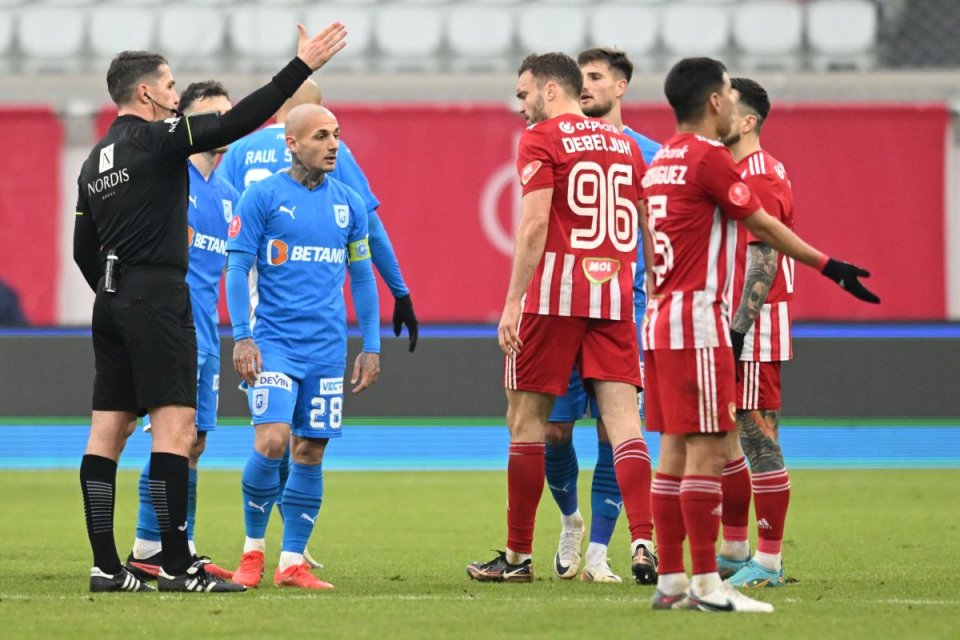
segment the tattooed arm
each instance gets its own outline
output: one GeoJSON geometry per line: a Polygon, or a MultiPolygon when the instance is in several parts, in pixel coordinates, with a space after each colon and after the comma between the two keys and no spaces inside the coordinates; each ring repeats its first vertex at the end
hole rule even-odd
{"type": "Polygon", "coordinates": [[[768,245],[761,243],[752,243],[748,245],[747,266],[743,295],[735,314],[731,326],[732,330],[745,335],[754,323],[759,312],[768,297],[772,282],[778,270],[779,253],[768,245]]]}

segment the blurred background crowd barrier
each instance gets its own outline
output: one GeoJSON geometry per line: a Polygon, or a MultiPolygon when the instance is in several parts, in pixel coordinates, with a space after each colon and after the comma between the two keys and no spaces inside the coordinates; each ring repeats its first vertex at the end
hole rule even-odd
{"type": "Polygon", "coordinates": [[[945,0],[614,0],[360,0],[329,2],[195,0],[187,4],[144,0],[0,0],[0,324],[89,325],[92,297],[71,259],[77,172],[91,145],[113,118],[103,79],[109,59],[121,49],[155,49],[168,56],[181,89],[193,80],[222,79],[236,100],[257,86],[294,53],[298,19],[314,31],[335,18],[349,25],[349,47],[316,76],[377,196],[422,322],[493,322],[500,316],[519,201],[514,152],[523,123],[513,110],[514,69],[525,53],[559,49],[574,55],[587,46],[619,46],[638,66],[623,110],[625,123],[659,141],[673,132],[673,118],[662,96],[663,73],[679,56],[714,55],[726,61],[733,75],[754,76],[769,89],[775,106],[763,133],[764,146],[785,163],[795,191],[798,231],[814,243],[871,269],[882,306],[858,305],[808,270],[798,268],[795,318],[803,320],[960,320],[960,139],[955,115],[960,81],[960,2],[945,0]],[[23,318],[2,313],[15,296],[23,318]]]}

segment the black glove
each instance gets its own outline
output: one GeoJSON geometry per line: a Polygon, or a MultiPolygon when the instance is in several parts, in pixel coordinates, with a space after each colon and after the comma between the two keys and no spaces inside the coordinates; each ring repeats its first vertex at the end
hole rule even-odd
{"type": "Polygon", "coordinates": [[[834,281],[842,288],[861,300],[875,304],[881,302],[878,297],[862,285],[858,278],[871,276],[869,272],[852,264],[838,261],[831,258],[822,270],[822,274],[834,281]]]}
{"type": "Polygon", "coordinates": [[[414,352],[417,344],[418,336],[418,322],[413,307],[410,294],[395,298],[395,305],[393,315],[393,328],[395,336],[400,336],[403,325],[407,325],[409,336],[409,352],[414,352]]]}
{"type": "Polygon", "coordinates": [[[744,334],[731,329],[730,336],[733,348],[735,366],[739,367],[739,362],[743,351],[745,336],[744,334]]]}

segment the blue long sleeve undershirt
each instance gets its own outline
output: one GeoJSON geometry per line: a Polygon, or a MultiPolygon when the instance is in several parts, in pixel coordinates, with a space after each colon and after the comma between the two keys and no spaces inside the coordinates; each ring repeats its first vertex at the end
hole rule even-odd
{"type": "Polygon", "coordinates": [[[368,214],[369,222],[369,242],[374,265],[395,298],[409,295],[409,291],[404,281],[396,255],[389,238],[386,229],[375,210],[370,210],[368,214]]]}

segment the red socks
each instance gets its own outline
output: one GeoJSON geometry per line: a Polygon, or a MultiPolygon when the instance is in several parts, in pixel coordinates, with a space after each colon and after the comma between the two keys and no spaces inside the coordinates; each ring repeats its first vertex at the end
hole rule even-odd
{"type": "Polygon", "coordinates": [[[775,471],[754,474],[752,482],[755,504],[758,532],[758,552],[773,554],[779,554],[781,550],[786,514],[789,502],[790,492],[790,484],[786,468],[775,471]]]}
{"type": "Polygon", "coordinates": [[[613,450],[614,468],[626,512],[631,534],[631,540],[653,540],[653,522],[651,502],[651,463],[647,446],[643,438],[635,438],[623,442],[613,450]]]}
{"type": "Polygon", "coordinates": [[[723,528],[723,540],[730,542],[746,542],[748,538],[749,510],[751,497],[751,479],[745,458],[741,456],[736,460],[728,462],[724,468],[721,482],[723,495],[721,520],[723,528]]]}
{"type": "Polygon", "coordinates": [[[680,500],[681,478],[656,472],[651,488],[652,513],[657,531],[657,549],[659,564],[658,572],[662,575],[685,572],[683,556],[683,544],[686,533],[680,500]]]}
{"type": "Polygon", "coordinates": [[[708,476],[684,476],[680,488],[680,501],[683,518],[690,544],[692,567],[692,575],[698,575],[716,572],[716,543],[720,526],[720,516],[722,508],[722,492],[720,478],[708,476]]]}
{"type": "Polygon", "coordinates": [[[531,554],[536,512],[543,491],[545,472],[545,443],[510,443],[507,474],[508,486],[508,507],[507,520],[508,530],[507,547],[512,551],[523,554],[531,554]]]}

